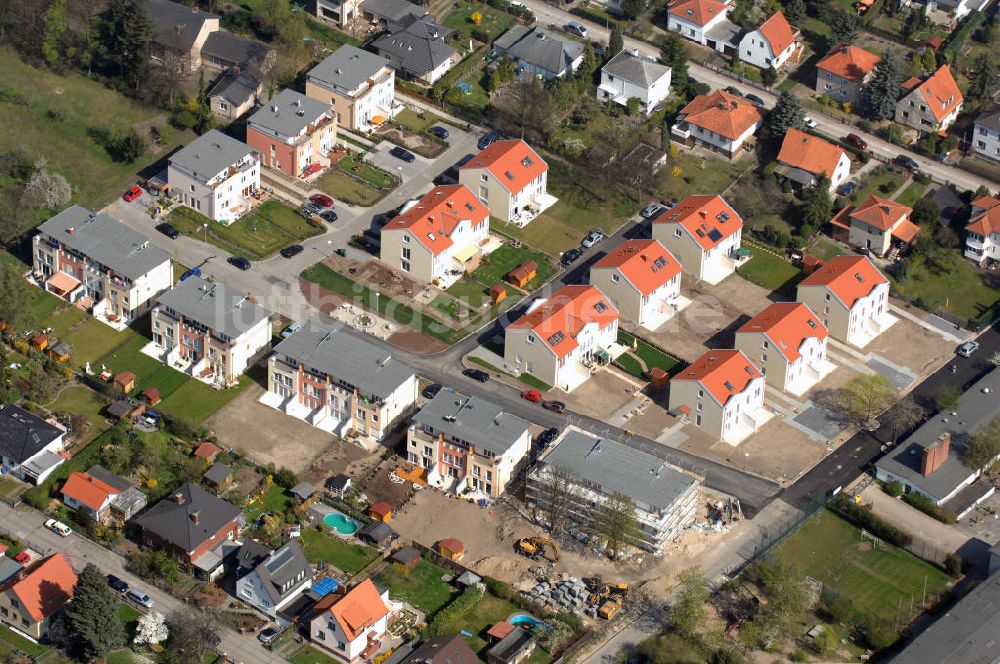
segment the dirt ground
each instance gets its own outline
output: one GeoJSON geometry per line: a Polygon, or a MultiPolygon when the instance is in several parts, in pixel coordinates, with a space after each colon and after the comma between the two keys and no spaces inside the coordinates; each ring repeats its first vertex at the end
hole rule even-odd
{"type": "Polygon", "coordinates": [[[685,432],[689,437],[678,447],[696,455],[724,463],[741,470],[746,470],[783,483],[789,483],[824,457],[827,451],[826,446],[810,438],[800,430],[784,422],[777,416],[766,423],[760,429],[737,446],[722,442],[692,426],[685,427],[685,432]]]}
{"type": "Polygon", "coordinates": [[[956,344],[931,331],[905,318],[899,317],[898,322],[866,346],[862,351],[879,355],[895,364],[906,367],[921,377],[929,375],[940,365],[941,359],[953,355],[956,344]]]}
{"type": "MultiPolygon", "coordinates": [[[[731,300],[718,298],[712,293],[700,293],[688,290],[682,293],[692,300],[690,304],[653,332],[643,330],[638,332],[640,336],[661,347],[669,353],[688,362],[694,361],[708,349],[731,347],[734,341],[735,329],[749,319],[749,315],[733,305],[731,300]]],[[[723,284],[727,283],[733,279],[727,279],[723,284]]]]}
{"type": "MultiPolygon", "coordinates": [[[[598,372],[570,393],[561,398],[571,410],[586,413],[592,417],[610,421],[611,416],[627,404],[634,398],[633,393],[638,388],[607,369],[598,372]]],[[[618,425],[622,422],[614,422],[612,424],[618,425]]]]}
{"type": "MultiPolygon", "coordinates": [[[[704,286],[704,294],[713,297],[734,307],[746,315],[753,316],[774,302],[772,292],[748,281],[737,274],[734,274],[715,286],[704,286]]],[[[695,288],[692,292],[698,292],[695,288]]]]}
{"type": "Polygon", "coordinates": [[[327,478],[342,473],[347,475],[353,479],[364,477],[366,473],[380,461],[381,449],[372,454],[358,445],[346,443],[338,443],[330,446],[304,471],[299,474],[302,481],[307,481],[318,487],[322,486],[327,478]]]}
{"type": "Polygon", "coordinates": [[[678,418],[669,414],[666,409],[666,398],[657,394],[654,400],[655,404],[647,408],[643,413],[624,422],[621,426],[651,439],[656,440],[669,428],[677,422],[678,418]]]}
{"type": "Polygon", "coordinates": [[[255,383],[206,422],[206,426],[217,435],[223,446],[239,449],[259,463],[265,464],[271,462],[278,466],[284,466],[298,473],[306,469],[314,459],[325,451],[335,439],[332,435],[295,418],[259,403],[258,399],[265,389],[255,383]]]}
{"type": "MultiPolygon", "coordinates": [[[[372,503],[383,501],[389,503],[397,509],[406,503],[415,492],[410,483],[394,483],[389,480],[390,473],[403,463],[403,458],[393,455],[387,459],[381,461],[373,473],[366,479],[362,481],[358,485],[372,503]]],[[[394,518],[393,524],[395,528],[396,523],[394,518]]]]}

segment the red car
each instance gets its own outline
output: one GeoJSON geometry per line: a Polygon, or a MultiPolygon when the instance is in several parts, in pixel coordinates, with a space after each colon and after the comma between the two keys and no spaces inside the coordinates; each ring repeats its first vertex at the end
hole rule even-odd
{"type": "Polygon", "coordinates": [[[851,133],[846,136],[845,139],[848,142],[854,145],[858,148],[862,150],[866,150],[868,146],[867,142],[859,136],[855,134],[851,133]]]}
{"type": "Polygon", "coordinates": [[[543,401],[543,398],[539,391],[533,389],[531,390],[523,391],[520,396],[524,399],[534,403],[538,403],[543,401]]]}
{"type": "Polygon", "coordinates": [[[30,555],[27,551],[22,551],[14,557],[15,561],[22,565],[26,563],[30,560],[30,555]]]}
{"type": "Polygon", "coordinates": [[[131,188],[123,195],[123,199],[127,202],[131,202],[135,200],[140,197],[142,193],[142,189],[137,185],[131,188]]]}
{"type": "Polygon", "coordinates": [[[566,406],[563,402],[557,401],[542,401],[542,407],[553,412],[561,414],[566,411],[566,406]]]}
{"type": "Polygon", "coordinates": [[[310,197],[310,201],[319,206],[325,208],[333,206],[334,201],[331,197],[324,194],[315,194],[310,197]]]}

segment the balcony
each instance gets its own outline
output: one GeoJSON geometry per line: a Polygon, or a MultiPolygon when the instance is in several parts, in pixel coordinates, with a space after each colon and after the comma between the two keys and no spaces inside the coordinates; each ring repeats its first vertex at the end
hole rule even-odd
{"type": "Polygon", "coordinates": [[[685,141],[691,137],[692,133],[691,125],[686,122],[679,122],[671,127],[671,134],[685,141]]]}

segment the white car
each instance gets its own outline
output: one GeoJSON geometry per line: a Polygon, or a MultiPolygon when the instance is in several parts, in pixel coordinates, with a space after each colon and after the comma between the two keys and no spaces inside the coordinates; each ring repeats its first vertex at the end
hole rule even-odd
{"type": "Polygon", "coordinates": [[[54,519],[49,519],[45,521],[44,526],[51,531],[63,537],[67,537],[73,533],[72,529],[66,525],[54,519]]]}
{"type": "Polygon", "coordinates": [[[804,125],[809,128],[817,128],[817,122],[809,116],[804,116],[803,121],[804,125]]]}
{"type": "Polygon", "coordinates": [[[583,240],[580,244],[585,248],[591,248],[606,238],[606,235],[599,228],[590,232],[583,240]]]}

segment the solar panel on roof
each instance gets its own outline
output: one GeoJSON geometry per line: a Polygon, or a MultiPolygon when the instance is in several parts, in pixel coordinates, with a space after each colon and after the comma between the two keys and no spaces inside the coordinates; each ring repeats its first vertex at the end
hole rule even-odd
{"type": "Polygon", "coordinates": [[[512,180],[514,179],[514,175],[509,171],[505,171],[504,175],[508,180],[512,180]]]}
{"type": "MultiPolygon", "coordinates": [[[[746,373],[751,376],[755,374],[755,370],[750,366],[746,366],[745,369],[746,373]]],[[[783,342],[782,343],[782,347],[786,346],[788,345],[783,342]]]]}
{"type": "Polygon", "coordinates": [[[709,239],[713,241],[713,242],[718,241],[723,237],[720,231],[716,229],[712,229],[708,234],[709,239]]]}
{"type": "Polygon", "coordinates": [[[266,567],[269,572],[273,572],[292,559],[293,555],[292,551],[286,548],[277,556],[266,563],[266,567]]]}
{"type": "Polygon", "coordinates": [[[661,268],[665,266],[667,262],[665,258],[666,257],[661,256],[654,260],[654,264],[657,268],[661,268]]]}
{"type": "Polygon", "coordinates": [[[525,156],[521,161],[522,166],[526,167],[530,167],[534,163],[530,156],[525,156]]]}
{"type": "Polygon", "coordinates": [[[602,313],[608,309],[608,307],[606,303],[602,301],[595,304],[595,309],[598,313],[602,313]]]}
{"type": "Polygon", "coordinates": [[[813,319],[809,319],[808,318],[807,323],[811,328],[816,329],[817,327],[816,323],[813,319]]]}

